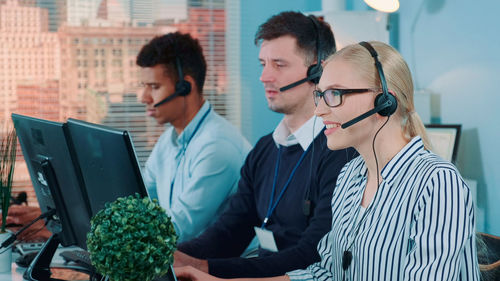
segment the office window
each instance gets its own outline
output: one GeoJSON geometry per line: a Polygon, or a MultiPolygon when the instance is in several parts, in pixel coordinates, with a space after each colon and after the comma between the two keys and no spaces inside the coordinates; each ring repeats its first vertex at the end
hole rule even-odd
{"type": "MultiPolygon", "coordinates": [[[[234,124],[240,127],[239,94],[239,53],[238,44],[225,44],[239,39],[239,0],[180,0],[164,1],[142,0],[105,1],[99,0],[40,0],[36,1],[0,1],[0,58],[4,63],[0,69],[0,86],[0,121],[4,127],[10,123],[11,112],[57,121],[64,121],[70,117],[128,130],[132,136],[140,164],[143,166],[153,147],[165,127],[157,125],[155,121],[145,115],[145,106],[140,103],[141,89],[138,85],[138,68],[135,64],[135,57],[142,46],[155,36],[174,31],[189,33],[199,40],[204,50],[208,68],[204,94],[215,110],[234,124]]],[[[30,204],[37,204],[24,160],[20,154],[16,167],[14,194],[24,190],[28,191],[30,204]]]]}

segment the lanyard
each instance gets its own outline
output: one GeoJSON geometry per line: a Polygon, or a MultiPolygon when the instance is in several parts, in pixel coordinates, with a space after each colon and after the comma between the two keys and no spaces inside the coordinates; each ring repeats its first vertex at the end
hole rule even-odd
{"type": "Polygon", "coordinates": [[[267,213],[262,225],[261,228],[265,227],[268,221],[289,185],[297,169],[303,160],[309,149],[310,145],[302,154],[292,171],[287,181],[284,186],[275,202],[273,204],[274,193],[275,195],[276,186],[279,170],[280,159],[281,151],[281,145],[280,145],[277,158],[275,169],[275,173],[273,181],[273,185],[270,199],[267,213]]]}
{"type": "Polygon", "coordinates": [[[170,196],[169,201],[171,207],[172,202],[172,198],[174,185],[176,177],[177,172],[180,165],[181,161],[184,161],[185,152],[192,139],[197,132],[201,125],[204,121],[208,115],[211,110],[211,106],[209,106],[208,110],[207,110],[198,123],[188,140],[183,146],[181,153],[179,162],[177,164],[173,177],[171,184],[170,196]]]}

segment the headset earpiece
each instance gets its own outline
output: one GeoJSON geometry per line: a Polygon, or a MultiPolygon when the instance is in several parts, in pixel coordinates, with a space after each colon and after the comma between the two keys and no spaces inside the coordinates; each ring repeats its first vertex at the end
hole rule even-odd
{"type": "Polygon", "coordinates": [[[184,80],[180,80],[182,81],[178,81],[175,86],[175,92],[178,93],[178,96],[187,96],[191,91],[191,85],[188,81],[184,80]]]}
{"type": "Polygon", "coordinates": [[[323,68],[321,64],[314,64],[310,66],[309,67],[307,71],[307,77],[311,77],[310,80],[312,83],[317,84],[318,84],[322,74],[323,70],[323,68]]]}
{"type": "Polygon", "coordinates": [[[175,93],[179,96],[184,96],[188,95],[191,91],[191,86],[190,82],[186,81],[183,74],[181,62],[178,56],[176,56],[176,65],[178,73],[178,82],[176,82],[175,89],[175,93]]]}
{"type": "Polygon", "coordinates": [[[397,101],[395,97],[391,94],[387,94],[381,93],[380,94],[376,96],[374,104],[375,108],[382,105],[383,109],[379,111],[378,110],[378,114],[382,116],[389,116],[395,113],[395,112],[397,108],[397,101]],[[386,102],[388,104],[384,106],[383,106],[386,102]]]}

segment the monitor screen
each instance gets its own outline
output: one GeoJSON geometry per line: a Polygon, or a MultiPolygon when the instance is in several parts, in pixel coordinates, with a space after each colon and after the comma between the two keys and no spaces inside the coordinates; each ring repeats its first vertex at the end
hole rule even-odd
{"type": "Polygon", "coordinates": [[[52,209],[56,209],[56,219],[49,220],[47,227],[53,233],[58,233],[62,246],[76,245],[86,250],[86,234],[90,229],[90,209],[82,192],[83,182],[78,168],[75,164],[71,143],[67,140],[66,125],[62,123],[49,121],[16,114],[12,114],[13,123],[17,133],[25,161],[27,165],[35,192],[42,212],[52,209]]]}
{"type": "Polygon", "coordinates": [[[92,216],[103,208],[105,203],[114,201],[119,197],[131,195],[138,193],[143,197],[147,196],[146,189],[142,178],[140,169],[130,136],[127,131],[123,131],[108,127],[70,118],[67,123],[69,134],[74,146],[76,158],[81,172],[89,202],[92,216]]]}

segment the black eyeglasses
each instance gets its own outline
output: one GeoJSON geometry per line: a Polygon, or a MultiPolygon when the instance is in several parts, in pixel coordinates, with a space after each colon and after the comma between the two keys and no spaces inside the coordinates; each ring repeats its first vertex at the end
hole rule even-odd
{"type": "Polygon", "coordinates": [[[322,96],[327,105],[330,107],[336,107],[341,105],[342,103],[342,96],[347,94],[358,93],[362,93],[372,91],[376,91],[376,89],[368,89],[370,88],[362,89],[342,89],[330,88],[332,89],[327,89],[323,92],[316,90],[313,91],[313,96],[315,105],[318,106],[319,102],[322,96]]]}

